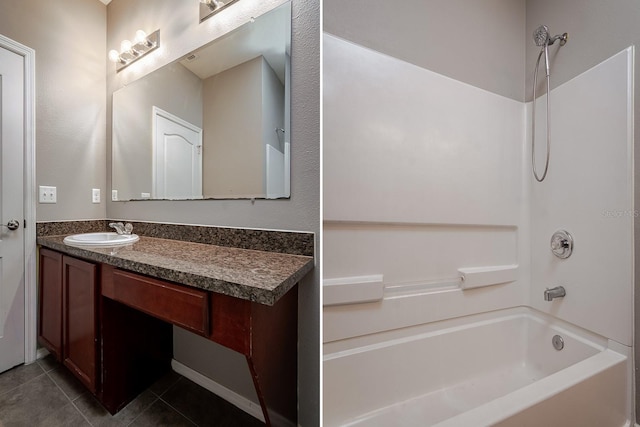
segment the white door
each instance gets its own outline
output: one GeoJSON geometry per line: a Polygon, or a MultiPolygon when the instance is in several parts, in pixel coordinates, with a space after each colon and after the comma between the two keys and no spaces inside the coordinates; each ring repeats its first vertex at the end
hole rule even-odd
{"type": "Polygon", "coordinates": [[[153,107],[153,117],[154,127],[153,198],[180,199],[193,199],[202,198],[202,129],[156,107],[153,107]]]}
{"type": "Polygon", "coordinates": [[[0,373],[25,361],[24,327],[25,315],[24,234],[23,230],[24,212],[23,190],[24,138],[24,107],[25,103],[24,88],[24,57],[0,47],[0,148],[1,170],[0,201],[0,263],[0,373]]]}

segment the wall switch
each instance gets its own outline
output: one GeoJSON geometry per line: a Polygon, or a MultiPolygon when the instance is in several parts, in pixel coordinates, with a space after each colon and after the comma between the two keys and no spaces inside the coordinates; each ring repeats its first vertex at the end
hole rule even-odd
{"type": "Polygon", "coordinates": [[[113,201],[118,201],[118,190],[112,190],[111,199],[113,201]]]}
{"type": "Polygon", "coordinates": [[[92,189],[92,203],[100,203],[100,189],[92,189]]]}
{"type": "Polygon", "coordinates": [[[57,203],[57,188],[50,186],[39,186],[39,203],[57,203]]]}

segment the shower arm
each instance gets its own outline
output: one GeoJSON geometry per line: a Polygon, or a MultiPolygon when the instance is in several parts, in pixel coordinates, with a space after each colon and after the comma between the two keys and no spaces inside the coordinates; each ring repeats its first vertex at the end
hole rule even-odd
{"type": "Polygon", "coordinates": [[[547,47],[552,45],[558,40],[560,40],[560,46],[564,46],[568,40],[568,33],[566,32],[561,35],[557,35],[549,39],[547,43],[547,47]]]}

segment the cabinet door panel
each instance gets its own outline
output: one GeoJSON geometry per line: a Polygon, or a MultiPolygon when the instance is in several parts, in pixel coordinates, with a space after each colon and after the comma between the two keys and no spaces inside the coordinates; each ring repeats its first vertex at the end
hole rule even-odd
{"type": "Polygon", "coordinates": [[[63,255],[63,362],[92,392],[96,392],[96,359],[97,355],[96,300],[96,265],[63,255]]]}
{"type": "Polygon", "coordinates": [[[39,268],[39,308],[38,331],[38,339],[39,343],[49,350],[56,360],[61,361],[62,341],[62,254],[42,248],[40,249],[39,268]]]}

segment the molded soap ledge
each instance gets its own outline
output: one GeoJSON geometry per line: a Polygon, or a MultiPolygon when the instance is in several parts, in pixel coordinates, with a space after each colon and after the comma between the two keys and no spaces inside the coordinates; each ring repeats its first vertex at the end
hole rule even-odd
{"type": "Polygon", "coordinates": [[[469,268],[464,268],[458,269],[462,280],[461,289],[468,289],[489,286],[515,281],[517,279],[518,265],[504,265],[500,266],[477,267],[469,268]]]}
{"type": "Polygon", "coordinates": [[[369,276],[364,276],[330,279],[323,280],[323,306],[371,302],[382,300],[384,290],[383,275],[373,275],[369,276]]]}

